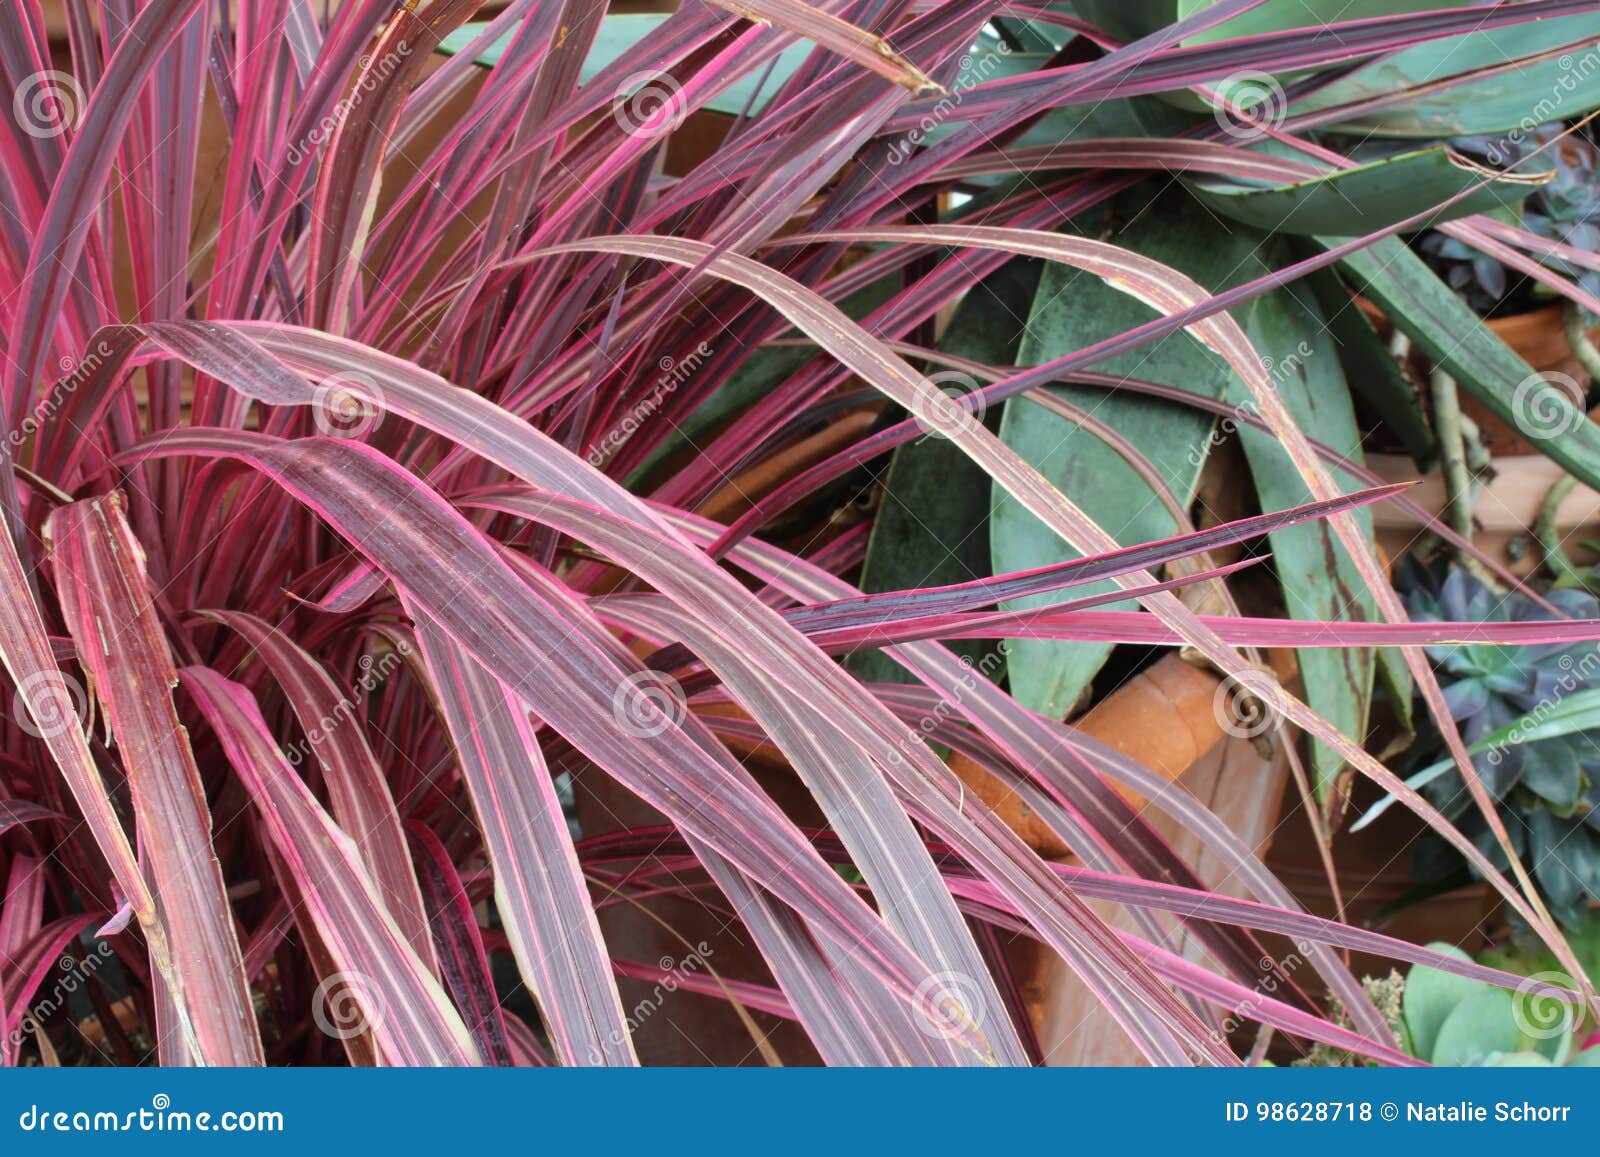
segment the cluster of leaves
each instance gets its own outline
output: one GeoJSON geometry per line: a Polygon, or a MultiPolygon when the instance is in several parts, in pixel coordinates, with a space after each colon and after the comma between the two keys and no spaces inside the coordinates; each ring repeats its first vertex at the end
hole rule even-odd
{"type": "MultiPolygon", "coordinates": [[[[1430,648],[1452,715],[1473,751],[1473,765],[1498,802],[1517,851],[1529,861],[1554,911],[1572,926],[1582,922],[1600,892],[1600,719],[1592,711],[1600,693],[1600,652],[1592,645],[1557,645],[1545,647],[1447,646],[1430,648]]],[[[1415,621],[1529,622],[1595,618],[1600,607],[1593,595],[1569,589],[1554,589],[1538,600],[1516,591],[1497,591],[1462,566],[1439,571],[1409,567],[1407,607],[1415,621]]],[[[1501,853],[1480,817],[1472,814],[1471,798],[1453,761],[1439,761],[1440,745],[1422,740],[1418,759],[1438,770],[1414,779],[1444,813],[1457,820],[1496,859],[1501,853]]],[[[1461,861],[1430,842],[1432,856],[1418,855],[1425,881],[1447,878],[1461,861]]]]}
{"type": "MultiPolygon", "coordinates": [[[[1405,106],[1409,81],[1380,101],[1349,86],[1371,63],[1484,35],[1592,36],[1576,0],[1451,10],[1386,3],[1322,25],[1261,27],[1263,0],[1173,5],[1146,31],[1095,10],[1029,9],[1024,36],[997,2],[693,0],[641,31],[586,0],[510,0],[473,26],[480,0],[112,0],[68,6],[66,59],[53,59],[40,7],[0,5],[0,61],[13,115],[0,124],[0,398],[7,426],[0,495],[0,655],[13,692],[0,740],[0,1049],[13,1061],[56,959],[95,933],[119,961],[87,982],[110,1055],[165,1063],[628,1064],[638,1060],[616,981],[655,973],[607,945],[596,912],[687,896],[737,924],[766,964],[762,976],[674,981],[799,1025],[827,1063],[1021,1064],[1037,1058],[984,928],[1028,936],[1060,955],[1152,1062],[1235,1064],[1211,1019],[1233,1005],[1292,1038],[1408,1062],[1336,950],[1373,951],[1506,986],[1508,975],[1303,913],[1248,846],[1184,792],[971,673],[942,641],[1002,636],[1186,645],[1418,812],[1485,874],[1563,961],[1569,951],[1518,863],[1507,880],[1455,826],[1362,749],[1358,719],[1326,717],[1258,674],[1239,647],[1405,644],[1406,665],[1445,728],[1449,717],[1417,645],[1448,640],[1545,644],[1595,636],[1596,623],[1408,626],[1353,510],[1390,492],[1343,493],[1350,473],[1269,375],[1232,306],[1291,309],[1276,262],[1226,291],[1069,225],[1153,169],[1267,176],[1267,219],[1294,215],[1326,157],[1275,164],[1212,135],[1062,140],[1059,121],[1153,92],[1199,93],[1239,73],[1326,70],[1303,115],[1325,124],[1405,106]],[[1295,473],[1255,517],[1129,549],[972,413],[1181,330],[1224,362],[1295,473]],[[933,590],[857,587],[867,536],[829,485],[932,429],[1073,557],[933,590]],[[937,318],[1016,274],[1021,259],[1091,275],[1160,315],[1005,369],[959,405],[930,376],[937,318]],[[1298,608],[1295,622],[1195,615],[1149,568],[1324,519],[1373,624],[1298,608]],[[1016,790],[1083,864],[1049,864],[965,792],[934,746],[955,748],[1016,790]],[[572,839],[555,784],[565,773],[578,790],[606,778],[662,816],[663,826],[572,839]],[[766,493],[743,494],[751,467],[856,407],[877,426],[766,493]],[[1254,900],[1224,896],[1178,859],[1112,784],[1137,790],[1196,834],[1254,900]],[[1301,937],[1348,1025],[1292,983],[1260,995],[1258,930],[1301,937]],[[829,827],[803,830],[739,758],[754,746],[777,751],[829,827]],[[1098,610],[1100,595],[1020,616],[988,610],[1092,581],[1111,580],[1144,611],[1098,610]],[[676,127],[718,106],[733,110],[709,156],[669,169],[676,127]],[[901,674],[863,682],[836,655],[886,647],[901,674]],[[490,959],[512,962],[538,1017],[511,1015],[490,959]],[[1087,901],[1127,905],[1139,931],[1115,931],[1087,901]],[[730,485],[747,510],[730,524],[707,517],[730,485]]],[[[1388,211],[1300,260],[1297,274],[1341,264],[1473,388],[1507,413],[1526,367],[1469,332],[1389,248],[1405,220],[1388,211]]],[[[1600,433],[1540,441],[1584,477],[1600,477],[1600,433]]],[[[1434,218],[1436,185],[1408,205],[1434,218]]]]}

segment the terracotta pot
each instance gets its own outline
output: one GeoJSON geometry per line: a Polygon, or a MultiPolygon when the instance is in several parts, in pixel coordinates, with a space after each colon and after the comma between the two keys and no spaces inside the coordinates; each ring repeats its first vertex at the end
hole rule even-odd
{"type": "MultiPolygon", "coordinates": [[[[1542,555],[1533,535],[1540,507],[1552,487],[1565,475],[1561,467],[1542,455],[1528,454],[1494,458],[1494,476],[1483,485],[1473,506],[1474,544],[1518,575],[1530,574],[1539,567],[1542,555]]],[[[1574,487],[1558,509],[1556,525],[1570,557],[1576,562],[1593,561],[1595,555],[1582,549],[1582,542],[1600,538],[1600,493],[1582,485],[1574,487]]],[[[1406,496],[1434,515],[1443,514],[1446,492],[1440,472],[1420,475],[1411,459],[1404,455],[1368,454],[1365,464],[1386,482],[1416,481],[1406,496]]],[[[1389,558],[1398,558],[1427,533],[1421,523],[1391,502],[1371,507],[1378,546],[1389,558]]]]}

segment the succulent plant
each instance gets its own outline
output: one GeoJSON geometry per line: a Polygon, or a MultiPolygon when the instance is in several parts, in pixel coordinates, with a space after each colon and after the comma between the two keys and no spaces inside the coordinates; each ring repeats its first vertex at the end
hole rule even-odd
{"type": "MultiPolygon", "coordinates": [[[[1497,1067],[1600,1066],[1600,1050],[1587,1041],[1579,1043],[1585,1025],[1582,1010],[1546,994],[1550,987],[1574,988],[1571,978],[1556,971],[1539,972],[1514,991],[1418,964],[1408,971],[1401,1000],[1404,1046],[1415,1056],[1435,1066],[1497,1067]]],[[[1433,943],[1428,948],[1466,961],[1472,958],[1448,943],[1433,943]]]]}
{"type": "MultiPolygon", "coordinates": [[[[1600,152],[1588,138],[1575,134],[1532,159],[1532,154],[1565,131],[1565,126],[1557,122],[1522,133],[1458,138],[1450,143],[1459,152],[1497,168],[1514,169],[1528,160],[1530,169],[1552,169],[1554,178],[1534,192],[1523,206],[1520,224],[1539,236],[1591,253],[1600,247],[1600,152]]],[[[1441,232],[1428,232],[1417,244],[1434,269],[1481,315],[1487,316],[1507,305],[1514,310],[1538,305],[1540,288],[1518,275],[1512,276],[1498,260],[1441,232]]],[[[1552,255],[1541,258],[1547,266],[1575,279],[1590,294],[1600,293],[1600,271],[1578,266],[1552,255]]]]}
{"type": "MultiPolygon", "coordinates": [[[[1570,925],[1584,918],[1590,899],[1600,898],[1600,716],[1594,729],[1543,736],[1533,728],[1575,695],[1600,689],[1600,650],[1590,643],[1573,646],[1443,646],[1429,647],[1452,715],[1468,745],[1475,746],[1474,767],[1496,799],[1515,846],[1559,918],[1570,925]],[[1490,743],[1491,736],[1509,730],[1509,736],[1490,743]]],[[[1504,622],[1600,616],[1600,604],[1587,592],[1554,589],[1545,595],[1549,608],[1522,594],[1497,592],[1464,569],[1450,568],[1441,575],[1413,563],[1401,571],[1411,617],[1424,621],[1504,622]]],[[[1504,857],[1474,806],[1458,771],[1452,767],[1424,783],[1422,790],[1498,863],[1504,857]]],[[[1416,863],[1423,878],[1441,879],[1462,866],[1459,860],[1443,853],[1441,840],[1420,846],[1416,863]]],[[[1438,738],[1416,744],[1415,756],[1432,762],[1444,753],[1438,738]]]]}

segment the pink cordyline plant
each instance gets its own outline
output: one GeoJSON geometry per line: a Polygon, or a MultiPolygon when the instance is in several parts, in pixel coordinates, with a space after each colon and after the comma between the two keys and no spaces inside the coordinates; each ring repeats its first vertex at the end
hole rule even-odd
{"type": "MultiPolygon", "coordinates": [[[[0,389],[8,435],[0,488],[0,653],[10,684],[0,746],[0,994],[5,1062],[58,1053],[72,1016],[38,1017],[59,959],[109,948],[113,963],[80,971],[103,1054],[118,1063],[636,1064],[618,978],[653,974],[607,949],[597,907],[695,895],[738,923],[766,966],[759,977],[684,976],[691,989],[797,1023],[828,1064],[1027,1064],[1038,1060],[991,930],[1031,937],[1062,957],[1152,1063],[1240,1063],[1218,1026],[1232,1007],[1292,1039],[1409,1063],[1337,951],[1356,948],[1514,985],[1517,979],[1303,912],[1234,834],[1146,771],[969,673],[944,641],[1010,635],[1185,645],[1428,818],[1560,952],[1565,949],[1524,876],[1509,879],[1376,759],[1248,662],[1240,646],[1406,644],[1420,685],[1442,704],[1417,646],[1464,637],[1533,643],[1598,637],[1595,623],[1407,626],[1353,511],[1394,491],[1345,492],[1282,404],[1228,307],[1278,283],[1266,277],[1223,299],[1159,263],[1056,229],[1145,170],[1194,159],[1185,142],[1108,143],[1070,166],[1006,144],[1047,110],[1212,84],[1235,73],[1340,66],[1463,31],[1576,10],[1563,0],[1352,21],[1331,28],[1218,39],[1261,0],[1226,0],[1130,44],[1047,7],[1014,10],[1085,36],[1061,59],[950,91],[974,37],[1014,7],[989,0],[688,0],[644,37],[586,68],[607,14],[594,0],[236,0],[110,0],[68,5],[63,45],[37,0],[0,0],[0,69],[14,98],[0,128],[0,389]],[[939,312],[1019,256],[1073,266],[1151,304],[1156,322],[1063,363],[982,375],[986,405],[1183,329],[1235,370],[1306,480],[1312,503],[1125,551],[929,377],[928,338],[939,312]],[[860,593],[865,527],[829,519],[852,468],[929,432],[950,441],[1085,560],[941,589],[860,593]],[[1330,519],[1391,624],[1263,620],[1195,615],[1153,569],[1311,519],[1330,519]],[[878,425],[717,521],[706,501],[866,390],[878,425]],[[965,792],[940,755],[955,748],[1011,785],[1079,857],[1049,864],[965,792]],[[556,770],[582,785],[609,777],[665,822],[573,842],[556,770]],[[1223,896],[1177,858],[1112,784],[1147,793],[1204,839],[1254,899],[1223,896]],[[826,822],[815,831],[778,806],[737,755],[755,744],[779,752],[826,822]],[[758,93],[698,160],[664,165],[685,124],[742,82],[758,93]],[[1143,608],[1110,611],[1091,599],[1003,617],[996,602],[1110,577],[1143,608]],[[1305,942],[1322,983],[1261,986],[1262,932],[1305,942]],[[863,684],[836,656],[887,646],[910,681],[863,684]],[[762,355],[804,351],[760,391],[738,390],[762,355]],[[1113,930],[1089,901],[1126,904],[1140,932],[1113,930]],[[1198,964],[1175,947],[1185,929],[1207,950],[1198,964]],[[998,170],[1020,178],[997,190],[971,179],[998,170]]],[[[1253,156],[1223,140],[1202,147],[1208,163],[1242,166],[1253,156]]]]}

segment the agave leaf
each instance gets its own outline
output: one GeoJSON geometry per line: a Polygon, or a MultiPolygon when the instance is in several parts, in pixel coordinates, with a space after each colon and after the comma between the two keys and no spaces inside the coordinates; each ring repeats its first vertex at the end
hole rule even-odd
{"type": "Polygon", "coordinates": [[[404,1065],[466,1065],[480,1062],[472,1039],[432,971],[412,949],[384,905],[353,841],[335,824],[282,757],[249,690],[207,668],[187,667],[178,674],[203,713],[256,806],[267,834],[284,865],[300,884],[300,895],[344,984],[361,1008],[364,1027],[371,1033],[386,1063],[404,1065]]]}
{"type": "MultiPolygon", "coordinates": [[[[1437,365],[1455,377],[1459,384],[1540,450],[1591,486],[1600,486],[1600,428],[1589,422],[1561,390],[1542,377],[1481,323],[1475,314],[1401,240],[1386,238],[1343,258],[1343,266],[1358,286],[1437,365]]],[[[1336,243],[1331,239],[1320,239],[1326,247],[1336,243]]]]}
{"type": "Polygon", "coordinates": [[[1443,145],[1398,155],[1287,184],[1264,188],[1206,180],[1190,182],[1191,193],[1203,204],[1222,215],[1267,232],[1349,237],[1367,235],[1420,214],[1434,206],[1443,206],[1427,226],[1475,214],[1518,209],[1529,194],[1552,179],[1555,172],[1505,173],[1487,168],[1443,145]]]}
{"type": "Polygon", "coordinates": [[[1553,120],[1580,117],[1600,105],[1600,89],[1586,81],[1581,62],[1600,45],[1600,15],[1591,11],[1432,40],[1386,56],[1318,89],[1290,106],[1291,115],[1328,110],[1412,89],[1419,90],[1402,102],[1365,111],[1337,125],[1337,129],[1353,133],[1434,139],[1512,131],[1553,120]],[[1553,54],[1507,69],[1499,67],[1526,57],[1553,54]],[[1482,77],[1473,77],[1479,70],[1492,70],[1482,77]]]}
{"type": "Polygon", "coordinates": [[[103,706],[131,788],[141,850],[169,936],[175,972],[166,985],[194,1034],[187,1046],[201,1063],[217,1065],[263,1065],[264,1057],[233,917],[212,843],[211,813],[186,731],[180,723],[170,690],[176,680],[172,657],[158,618],[141,547],[125,520],[121,500],[115,495],[58,508],[45,524],[63,612],[82,663],[103,706]]]}
{"type": "MultiPolygon", "coordinates": [[[[1124,546],[1166,538],[1179,528],[1140,473],[1095,433],[1021,397],[1006,403],[998,436],[1124,546]]],[[[1149,318],[1148,307],[1077,269],[1053,263],[1046,266],[1027,323],[1018,360],[1027,365],[1054,359],[1126,330],[1149,318]]],[[[1052,386],[1049,391],[1080,405],[1136,446],[1163,448],[1151,459],[1170,494],[1187,509],[1209,448],[1210,415],[1152,403],[1148,399],[1080,387],[1052,386]]],[[[1111,651],[1107,645],[1085,646],[1022,638],[1008,650],[1009,690],[1023,706],[1059,720],[1072,710],[1111,651]]],[[[1201,213],[1180,196],[1165,198],[1118,235],[1118,242],[1152,260],[1184,270],[1207,262],[1218,240],[1201,213]]],[[[995,573],[1031,570],[1082,556],[1059,537],[1047,532],[1026,508],[996,481],[992,487],[991,554],[995,573]]],[[[1183,334],[1104,362],[1107,373],[1130,372],[1218,397],[1226,390],[1226,367],[1183,334]]],[[[1063,595],[1008,600],[1003,606],[1010,610],[1052,605],[1063,595]]],[[[1114,589],[1114,583],[1104,582],[1076,588],[1073,596],[1089,596],[1114,589]]]]}
{"type": "MultiPolygon", "coordinates": [[[[990,497],[986,474],[946,439],[929,436],[898,448],[891,460],[863,566],[861,588],[868,592],[893,592],[961,583],[986,577],[991,573],[989,534],[990,497]]],[[[961,302],[944,335],[942,348],[956,355],[999,365],[1015,364],[1029,308],[1039,281],[1039,265],[1015,260],[973,288],[961,302]]],[[[850,657],[849,668],[866,681],[893,682],[904,676],[901,668],[879,650],[869,650],[850,657]]],[[[980,641],[956,649],[977,664],[984,649],[980,641]]],[[[945,380],[958,392],[963,383],[959,375],[945,380]]]]}

